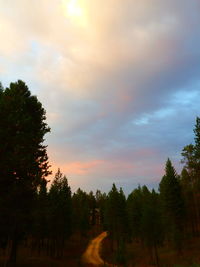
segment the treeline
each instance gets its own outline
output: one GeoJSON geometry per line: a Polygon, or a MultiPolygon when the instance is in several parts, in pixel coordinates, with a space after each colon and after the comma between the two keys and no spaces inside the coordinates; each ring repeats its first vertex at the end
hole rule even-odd
{"type": "Polygon", "coordinates": [[[72,234],[77,234],[81,242],[82,238],[86,237],[88,232],[96,222],[96,202],[93,193],[88,194],[80,189],[78,189],[76,193],[72,194],[66,177],[58,170],[48,192],[45,181],[40,187],[35,197],[35,204],[32,213],[32,222],[27,237],[31,243],[32,249],[36,250],[39,254],[44,252],[51,257],[59,259],[62,258],[66,243],[72,234]]]}
{"type": "Polygon", "coordinates": [[[69,240],[70,236],[78,233],[82,238],[91,234],[91,229],[97,226],[99,231],[107,230],[109,234],[111,252],[113,256],[111,261],[125,266],[127,260],[126,245],[134,242],[140,245],[141,249],[146,248],[152,261],[155,265],[159,266],[159,249],[164,246],[169,247],[179,253],[183,253],[185,245],[191,238],[199,235],[200,217],[199,218],[200,206],[199,183],[198,173],[200,161],[198,160],[199,154],[199,150],[198,143],[200,139],[197,134],[200,132],[200,120],[198,117],[195,129],[195,145],[185,146],[182,153],[184,166],[180,175],[178,175],[169,158],[165,166],[165,173],[160,182],[158,190],[150,190],[145,186],[139,186],[135,189],[126,197],[122,189],[117,189],[114,183],[112,189],[107,194],[97,190],[95,194],[93,192],[87,193],[79,189],[73,194],[72,194],[66,177],[58,170],[48,192],[47,193],[46,184],[41,185],[36,195],[37,203],[34,209],[33,227],[30,233],[34,239],[37,249],[47,250],[50,256],[57,257],[61,257],[65,246],[65,241],[69,240]],[[191,146],[193,149],[191,155],[191,146]]]}
{"type": "Polygon", "coordinates": [[[26,84],[22,81],[17,81],[4,89],[0,83],[0,254],[3,254],[4,260],[3,266],[15,266],[18,249],[24,247],[28,247],[39,254],[44,253],[53,258],[60,258],[62,257],[66,242],[72,234],[76,233],[81,238],[87,235],[89,229],[95,224],[96,217],[96,203],[95,198],[92,193],[88,194],[79,189],[76,193],[72,194],[66,177],[58,170],[51,185],[49,190],[47,190],[47,177],[51,172],[47,154],[46,147],[43,143],[45,134],[51,131],[46,122],[46,116],[45,111],[36,96],[32,96],[26,84]]]}
{"type": "Polygon", "coordinates": [[[185,246],[191,238],[199,236],[200,218],[200,126],[200,118],[197,117],[194,132],[195,134],[194,143],[184,147],[182,151],[182,158],[183,168],[180,176],[176,171],[169,158],[165,166],[165,174],[160,181],[158,191],[150,190],[145,186],[134,189],[130,195],[126,198],[122,189],[118,190],[114,184],[112,189],[104,199],[104,203],[100,207],[102,214],[104,229],[108,230],[112,243],[112,247],[115,263],[126,264],[127,257],[126,252],[126,244],[133,242],[140,243],[142,249],[146,248],[149,253],[152,262],[159,267],[159,248],[163,247],[167,247],[181,255],[184,250],[185,246]]]}
{"type": "Polygon", "coordinates": [[[154,264],[159,265],[159,248],[165,246],[170,247],[181,253],[187,240],[199,234],[200,216],[200,118],[196,119],[194,144],[187,145],[183,148],[182,155],[183,171],[178,175],[170,160],[166,161],[165,172],[159,185],[158,191],[150,190],[145,186],[135,188],[127,198],[122,189],[117,189],[114,183],[111,191],[107,194],[99,191],[87,193],[78,188],[76,193],[72,193],[66,177],[59,169],[47,191],[47,178],[50,173],[46,147],[43,143],[45,134],[51,130],[46,123],[45,111],[36,97],[32,95],[23,81],[17,81],[5,89],[0,86],[0,189],[0,246],[7,259],[4,266],[15,266],[18,246],[27,246],[39,254],[45,254],[55,258],[62,258],[67,243],[73,235],[79,236],[80,242],[84,238],[90,238],[93,229],[108,231],[111,251],[114,256],[112,261],[126,266],[126,246],[133,242],[140,244],[142,248],[147,248],[154,264]]]}

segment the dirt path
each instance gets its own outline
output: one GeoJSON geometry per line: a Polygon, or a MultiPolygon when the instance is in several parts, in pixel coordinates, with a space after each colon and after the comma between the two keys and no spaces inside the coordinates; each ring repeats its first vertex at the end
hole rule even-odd
{"type": "Polygon", "coordinates": [[[103,240],[103,239],[107,237],[107,232],[104,232],[102,233],[90,242],[84,254],[83,255],[83,262],[88,264],[92,264],[97,266],[105,264],[104,263],[104,262],[100,256],[99,252],[100,254],[101,243],[103,240]]]}

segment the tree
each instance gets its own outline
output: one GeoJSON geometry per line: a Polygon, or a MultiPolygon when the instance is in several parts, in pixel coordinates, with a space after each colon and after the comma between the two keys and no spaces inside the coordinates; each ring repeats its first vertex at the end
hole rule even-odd
{"type": "Polygon", "coordinates": [[[128,216],[131,234],[130,233],[131,238],[139,240],[140,239],[141,239],[142,230],[141,229],[142,209],[142,201],[143,203],[142,192],[140,185],[137,189],[134,189],[132,193],[128,196],[127,203],[128,216]]]}
{"type": "Polygon", "coordinates": [[[35,204],[32,210],[32,227],[31,231],[32,237],[32,247],[37,248],[37,249],[40,255],[41,252],[41,248],[42,250],[45,246],[45,240],[47,240],[49,231],[48,214],[48,201],[47,184],[47,180],[43,179],[41,184],[36,195],[34,203],[35,204]]]}
{"type": "Polygon", "coordinates": [[[125,259],[125,243],[127,239],[127,231],[128,233],[127,225],[128,223],[126,205],[126,198],[121,187],[119,191],[116,187],[114,183],[111,190],[108,194],[106,205],[105,210],[106,208],[105,215],[106,227],[109,232],[110,237],[111,237],[112,244],[112,248],[113,250],[116,246],[116,261],[119,263],[124,263],[125,259]]]}
{"type": "Polygon", "coordinates": [[[161,219],[160,205],[159,196],[154,190],[151,193],[145,185],[142,189],[143,199],[142,215],[141,220],[141,229],[142,237],[143,241],[147,247],[148,247],[151,254],[152,259],[157,265],[158,266],[159,265],[158,254],[158,247],[162,244],[163,240],[163,227],[161,219]]]}
{"type": "Polygon", "coordinates": [[[17,83],[11,83],[7,89],[0,88],[0,168],[1,172],[0,181],[0,193],[1,197],[0,204],[0,212],[6,225],[5,234],[12,242],[12,248],[10,258],[14,263],[16,257],[16,253],[18,241],[22,238],[26,231],[29,224],[31,206],[38,187],[46,176],[50,173],[46,146],[43,145],[44,135],[50,131],[50,129],[45,122],[45,111],[36,96],[32,96],[28,88],[24,82],[19,80],[17,83]]]}
{"type": "Polygon", "coordinates": [[[184,167],[181,173],[180,179],[180,183],[181,185],[185,203],[186,211],[186,217],[187,229],[189,232],[191,229],[194,236],[197,234],[198,230],[198,207],[196,199],[194,192],[194,186],[192,174],[191,172],[189,173],[187,169],[184,167]]]}
{"type": "Polygon", "coordinates": [[[195,154],[197,161],[198,164],[200,164],[200,119],[198,116],[196,119],[196,123],[194,131],[195,135],[195,154]]]}
{"type": "Polygon", "coordinates": [[[130,234],[133,240],[147,247],[149,251],[151,256],[151,260],[153,260],[158,266],[158,253],[157,248],[162,244],[163,240],[163,227],[161,219],[160,205],[160,201],[159,196],[154,190],[151,193],[146,186],[140,187],[140,186],[132,192],[128,197],[127,202],[127,207],[129,220],[130,230],[130,234]]]}
{"type": "Polygon", "coordinates": [[[71,190],[68,184],[67,178],[60,172],[59,168],[52,183],[49,193],[49,213],[50,211],[49,218],[50,229],[51,247],[51,255],[57,257],[57,258],[62,256],[65,243],[66,239],[70,236],[71,232],[72,224],[72,207],[71,194],[71,190]]]}
{"type": "Polygon", "coordinates": [[[183,234],[184,226],[184,217],[185,213],[184,204],[181,188],[179,179],[177,174],[169,158],[166,163],[165,174],[162,179],[159,186],[161,200],[163,213],[163,222],[165,227],[166,235],[169,241],[173,242],[177,249],[181,249],[181,243],[183,234]]]}
{"type": "Polygon", "coordinates": [[[83,191],[79,188],[73,195],[72,199],[73,215],[73,229],[81,234],[81,238],[87,236],[87,233],[91,226],[91,216],[90,199],[86,192],[83,191]]]}
{"type": "MultiPolygon", "coordinates": [[[[188,187],[191,187],[191,191],[195,213],[196,221],[197,221],[196,226],[197,226],[195,231],[199,231],[198,226],[199,226],[200,218],[200,196],[199,192],[200,188],[200,140],[200,119],[198,116],[196,119],[196,124],[194,129],[195,139],[194,137],[195,145],[191,144],[184,147],[182,151],[182,157],[183,155],[182,163],[185,163],[184,167],[187,171],[190,178],[190,182],[188,179],[189,185],[188,183],[188,187]]],[[[186,187],[186,183],[184,183],[185,189],[186,187]]]]}
{"type": "Polygon", "coordinates": [[[96,203],[97,207],[99,210],[100,215],[99,220],[100,225],[104,228],[103,229],[105,228],[105,213],[106,203],[107,197],[106,193],[101,193],[101,191],[99,190],[97,190],[95,195],[96,203]]]}
{"type": "Polygon", "coordinates": [[[186,169],[191,179],[191,184],[194,188],[195,184],[196,176],[196,161],[195,150],[195,146],[192,144],[186,145],[183,149],[181,154],[183,158],[182,158],[181,162],[185,164],[184,168],[186,169]]]}

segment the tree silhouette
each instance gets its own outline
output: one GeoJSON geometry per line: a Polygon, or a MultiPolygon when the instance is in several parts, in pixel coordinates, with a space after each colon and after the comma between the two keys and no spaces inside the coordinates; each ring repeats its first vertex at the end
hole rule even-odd
{"type": "Polygon", "coordinates": [[[129,220],[130,234],[131,238],[138,240],[141,239],[142,230],[141,229],[142,211],[142,204],[143,200],[141,187],[140,186],[136,189],[134,189],[132,193],[128,196],[127,200],[127,204],[128,216],[129,220]]]}
{"type": "Polygon", "coordinates": [[[125,243],[127,239],[127,235],[128,231],[127,226],[128,223],[126,205],[126,199],[122,189],[121,187],[119,191],[116,187],[114,183],[111,190],[108,194],[107,201],[105,209],[106,209],[105,213],[106,229],[109,231],[110,237],[112,241],[112,250],[116,249],[116,254],[115,258],[118,263],[124,263],[125,259],[125,243]]]}
{"type": "Polygon", "coordinates": [[[183,197],[182,193],[179,179],[177,174],[169,158],[166,163],[165,174],[162,179],[159,186],[161,200],[163,211],[163,222],[165,226],[166,234],[168,240],[173,242],[177,249],[181,249],[182,240],[184,227],[184,217],[185,213],[183,197]]]}
{"type": "Polygon", "coordinates": [[[49,193],[49,221],[50,227],[49,232],[50,230],[51,246],[51,255],[58,258],[62,256],[65,243],[66,239],[70,236],[72,228],[72,209],[71,194],[71,190],[68,184],[67,178],[60,172],[59,168],[52,183],[49,193]]]}
{"type": "Polygon", "coordinates": [[[195,192],[196,190],[194,187],[193,179],[191,171],[190,174],[187,169],[184,167],[181,173],[180,178],[180,182],[182,189],[183,194],[186,208],[186,227],[189,234],[192,229],[192,233],[194,236],[197,235],[198,231],[198,208],[197,201],[195,196],[195,192]]]}
{"type": "MultiPolygon", "coordinates": [[[[200,139],[200,118],[198,117],[197,116],[194,131],[195,136],[194,140],[195,144],[191,144],[184,147],[182,151],[182,157],[183,155],[182,163],[184,163],[184,167],[187,171],[190,178],[190,182],[187,186],[189,187],[187,188],[191,187],[191,193],[193,201],[193,208],[191,209],[195,210],[194,216],[196,221],[195,225],[195,232],[199,231],[200,215],[200,197],[199,193],[200,187],[200,139]]],[[[186,181],[186,180],[184,180],[184,187],[186,191],[186,181]]]]}
{"type": "Polygon", "coordinates": [[[50,131],[50,129],[45,122],[45,111],[36,96],[32,96],[28,88],[22,80],[15,83],[11,83],[7,89],[0,88],[0,167],[1,171],[0,182],[0,193],[1,197],[0,204],[0,212],[6,225],[5,234],[12,243],[12,247],[10,257],[11,262],[15,262],[18,242],[24,235],[29,224],[31,207],[33,203],[35,193],[42,180],[50,173],[46,148],[43,144],[44,139],[44,135],[50,131]]]}
{"type": "Polygon", "coordinates": [[[74,231],[78,231],[81,235],[81,237],[83,237],[87,235],[87,233],[91,226],[91,214],[90,203],[90,199],[87,193],[83,191],[79,188],[73,195],[72,199],[73,215],[73,227],[74,231]]]}
{"type": "Polygon", "coordinates": [[[142,189],[143,199],[142,215],[141,220],[141,227],[142,239],[145,244],[149,249],[153,260],[158,265],[159,265],[158,254],[158,247],[163,244],[164,238],[163,227],[161,219],[161,215],[160,204],[159,195],[153,190],[151,193],[145,185],[142,189]]]}

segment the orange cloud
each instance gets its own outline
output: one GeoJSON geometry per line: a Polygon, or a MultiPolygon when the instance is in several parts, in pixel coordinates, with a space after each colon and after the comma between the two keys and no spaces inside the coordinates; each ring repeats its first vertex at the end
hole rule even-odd
{"type": "MultiPolygon", "coordinates": [[[[103,163],[103,161],[101,160],[94,160],[86,162],[76,161],[67,163],[60,166],[59,167],[63,173],[70,176],[73,175],[85,175],[91,172],[91,170],[95,170],[93,169],[97,167],[97,165],[99,165],[103,163]]],[[[53,172],[56,171],[58,171],[54,168],[56,167],[52,168],[54,169],[53,172]]],[[[54,166],[57,165],[58,164],[54,164],[54,166]]]]}

